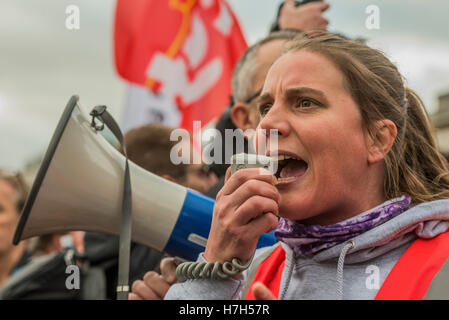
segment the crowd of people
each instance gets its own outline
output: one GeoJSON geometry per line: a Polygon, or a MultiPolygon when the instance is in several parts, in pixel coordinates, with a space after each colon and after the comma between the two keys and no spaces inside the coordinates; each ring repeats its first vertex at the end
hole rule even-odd
{"type": "MultiPolygon", "coordinates": [[[[227,129],[265,129],[269,156],[278,156],[279,168],[275,175],[255,169],[243,169],[231,175],[227,159],[209,166],[204,164],[173,164],[170,160],[170,151],[176,142],[169,140],[173,128],[158,124],[150,124],[130,130],[124,136],[129,159],[150,172],[216,199],[209,238],[205,250],[198,258],[198,262],[224,263],[237,258],[250,266],[246,270],[221,280],[211,278],[206,274],[180,282],[175,273],[180,260],[138,243],[131,243],[130,300],[185,299],[332,299],[432,298],[449,299],[449,292],[440,283],[449,277],[447,259],[449,255],[449,174],[447,161],[438,148],[431,121],[419,96],[406,86],[397,68],[384,54],[359,41],[326,32],[328,22],[323,15],[329,4],[319,1],[297,6],[294,1],[285,1],[269,34],[248,48],[235,67],[232,78],[232,103],[224,111],[216,126],[219,131],[227,129]],[[255,250],[261,234],[274,230],[277,242],[274,246],[255,250]],[[270,129],[276,130],[278,150],[269,150],[270,129]],[[411,279],[399,280],[396,274],[405,269],[412,270],[411,279]],[[372,283],[367,280],[371,274],[366,270],[376,270],[377,278],[372,283]]],[[[105,289],[98,298],[114,299],[117,280],[118,237],[88,232],[49,235],[36,240],[33,246],[24,241],[17,246],[12,246],[12,236],[27,195],[27,187],[18,175],[0,172],[0,290],[37,256],[65,250],[60,239],[70,237],[71,243],[89,264],[100,269],[105,289]]],[[[245,152],[253,147],[252,137],[247,137],[245,152]]],[[[14,296],[0,294],[0,298],[18,298],[14,296]]],[[[85,282],[90,279],[87,268],[85,282]]]]}

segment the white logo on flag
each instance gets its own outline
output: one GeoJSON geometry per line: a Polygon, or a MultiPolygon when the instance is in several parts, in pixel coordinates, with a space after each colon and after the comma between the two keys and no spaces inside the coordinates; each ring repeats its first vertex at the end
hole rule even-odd
{"type": "MultiPolygon", "coordinates": [[[[218,81],[223,71],[223,62],[217,57],[211,60],[198,71],[194,79],[190,80],[187,73],[187,68],[185,60],[180,57],[173,59],[162,53],[156,53],[150,63],[147,70],[147,77],[159,80],[162,84],[161,89],[161,93],[168,97],[171,101],[175,101],[176,96],[180,96],[185,104],[191,103],[199,99],[211,89],[218,81]]],[[[204,60],[208,47],[208,39],[206,29],[200,15],[196,14],[193,17],[193,24],[189,35],[183,45],[182,49],[186,56],[191,67],[194,68],[200,65],[204,60]]],[[[232,20],[229,12],[226,6],[220,2],[220,13],[214,23],[215,28],[226,35],[230,33],[232,25],[232,20]]]]}
{"type": "Polygon", "coordinates": [[[198,14],[195,14],[193,18],[192,27],[193,31],[185,41],[183,48],[183,50],[189,60],[190,66],[195,69],[201,62],[203,60],[208,48],[208,42],[206,30],[203,23],[198,14]]]}
{"type": "Polygon", "coordinates": [[[231,15],[226,5],[221,1],[220,2],[220,12],[218,18],[214,21],[214,25],[217,30],[218,30],[226,36],[229,36],[232,28],[232,24],[233,24],[231,15]]]}

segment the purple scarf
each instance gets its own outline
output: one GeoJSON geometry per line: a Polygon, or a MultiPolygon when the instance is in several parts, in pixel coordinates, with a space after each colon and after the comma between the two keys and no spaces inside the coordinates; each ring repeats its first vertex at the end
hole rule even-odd
{"type": "Polygon", "coordinates": [[[275,231],[275,235],[276,239],[285,243],[297,254],[304,255],[312,254],[344,242],[369,230],[400,214],[408,209],[411,201],[410,197],[403,196],[388,201],[376,207],[344,221],[333,225],[324,226],[318,225],[304,225],[294,221],[282,218],[280,219],[278,227],[275,231]]]}

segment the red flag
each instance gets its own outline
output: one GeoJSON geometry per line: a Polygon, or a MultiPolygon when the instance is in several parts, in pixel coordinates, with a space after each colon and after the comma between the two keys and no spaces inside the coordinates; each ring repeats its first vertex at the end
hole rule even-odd
{"type": "Polygon", "coordinates": [[[203,126],[220,115],[229,102],[231,91],[231,78],[233,69],[237,61],[246,49],[247,45],[237,20],[226,1],[219,0],[117,0],[115,27],[115,58],[116,68],[120,76],[129,81],[146,87],[156,93],[160,93],[178,106],[181,111],[180,127],[192,130],[194,120],[201,121],[203,126]]]}

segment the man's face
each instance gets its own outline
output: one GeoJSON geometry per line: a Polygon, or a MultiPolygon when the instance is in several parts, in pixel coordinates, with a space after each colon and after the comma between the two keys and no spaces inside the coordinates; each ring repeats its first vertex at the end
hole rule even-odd
{"type": "Polygon", "coordinates": [[[15,198],[17,194],[16,190],[7,182],[3,180],[0,180],[0,255],[4,253],[12,247],[12,241],[14,232],[19,218],[19,214],[16,207],[15,198]]]}
{"type": "Polygon", "coordinates": [[[208,166],[204,164],[191,164],[187,166],[187,171],[185,177],[183,181],[183,185],[187,187],[198,191],[202,193],[205,193],[216,184],[218,180],[215,174],[209,170],[208,166]]]}
{"type": "Polygon", "coordinates": [[[208,169],[210,167],[203,163],[195,163],[195,159],[201,159],[201,153],[195,148],[191,145],[189,141],[183,141],[184,149],[190,151],[181,155],[185,158],[184,159],[183,163],[186,163],[186,169],[185,175],[181,178],[172,176],[172,180],[184,186],[200,192],[205,193],[216,184],[218,180],[216,175],[208,169]]]}

